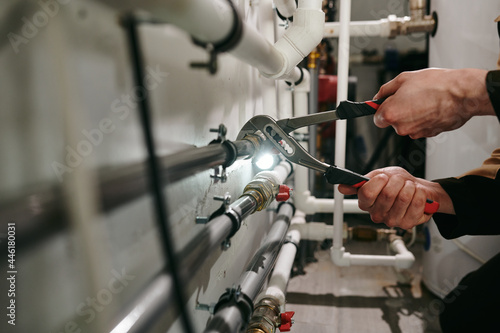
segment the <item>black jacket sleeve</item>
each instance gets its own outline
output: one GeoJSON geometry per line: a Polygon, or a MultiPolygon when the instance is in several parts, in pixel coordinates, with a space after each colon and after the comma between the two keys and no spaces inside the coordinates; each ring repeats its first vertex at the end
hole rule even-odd
{"type": "Polygon", "coordinates": [[[449,178],[436,180],[449,195],[453,203],[456,215],[452,215],[437,213],[433,215],[434,220],[442,236],[448,239],[459,237],[465,235],[485,235],[500,234],[500,172],[497,173],[494,179],[477,175],[468,175],[458,178],[449,178]]]}
{"type": "MultiPolygon", "coordinates": [[[[465,235],[483,235],[500,234],[500,149],[496,149],[490,158],[483,163],[482,167],[471,171],[460,177],[434,180],[439,183],[451,198],[456,215],[437,213],[432,216],[442,236],[448,239],[459,237],[465,235]]],[[[486,81],[486,88],[491,102],[500,121],[500,70],[487,72],[486,81]]]]}

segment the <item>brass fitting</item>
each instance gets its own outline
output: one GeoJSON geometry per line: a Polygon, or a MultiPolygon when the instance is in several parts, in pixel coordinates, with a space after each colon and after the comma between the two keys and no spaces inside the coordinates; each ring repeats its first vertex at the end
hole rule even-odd
{"type": "Polygon", "coordinates": [[[308,58],[308,62],[307,67],[310,69],[314,69],[318,67],[318,60],[320,56],[320,54],[318,51],[318,47],[317,47],[309,54],[308,58]]]}
{"type": "Polygon", "coordinates": [[[280,324],[280,308],[279,301],[273,297],[268,296],[262,299],[255,305],[255,309],[253,313],[246,331],[246,333],[275,333],[277,328],[280,324]]]}
{"type": "Polygon", "coordinates": [[[247,195],[252,197],[256,200],[257,204],[256,210],[259,211],[266,208],[274,199],[279,192],[279,184],[276,183],[274,179],[266,174],[269,172],[262,172],[257,174],[253,180],[246,186],[242,195],[243,196],[247,195]]]}

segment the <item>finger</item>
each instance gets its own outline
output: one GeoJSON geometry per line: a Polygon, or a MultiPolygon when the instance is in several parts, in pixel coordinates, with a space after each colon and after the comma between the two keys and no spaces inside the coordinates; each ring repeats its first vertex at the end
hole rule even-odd
{"type": "Polygon", "coordinates": [[[405,181],[402,177],[396,176],[392,176],[388,181],[386,185],[382,190],[376,200],[370,213],[374,222],[393,222],[395,221],[390,221],[392,212],[389,212],[394,204],[398,195],[404,186],[405,181]]]}
{"type": "Polygon", "coordinates": [[[358,204],[361,210],[369,211],[384,188],[389,180],[388,176],[384,174],[378,174],[372,178],[366,183],[358,190],[358,204]]]}
{"type": "Polygon", "coordinates": [[[391,219],[393,223],[399,223],[404,220],[405,214],[406,216],[407,211],[412,203],[414,195],[416,191],[415,183],[409,180],[406,180],[403,187],[399,193],[391,209],[390,208],[391,219]]]}
{"type": "Polygon", "coordinates": [[[338,187],[339,192],[345,195],[352,195],[357,193],[358,191],[358,189],[348,185],[340,184],[338,187]]]}
{"type": "Polygon", "coordinates": [[[424,214],[426,199],[426,195],[425,191],[421,188],[417,186],[415,190],[415,193],[413,197],[412,204],[409,206],[403,220],[407,221],[405,227],[410,228],[414,226],[425,222],[430,219],[431,215],[424,214]]]}

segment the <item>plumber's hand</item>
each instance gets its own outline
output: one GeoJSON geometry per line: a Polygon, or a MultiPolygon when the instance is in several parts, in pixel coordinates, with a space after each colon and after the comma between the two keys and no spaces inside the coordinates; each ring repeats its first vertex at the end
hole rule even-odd
{"type": "Polygon", "coordinates": [[[451,200],[439,184],[415,177],[410,174],[405,170],[399,167],[390,167],[372,171],[365,176],[372,178],[360,188],[356,189],[347,185],[339,185],[339,191],[345,195],[358,194],[359,204],[360,209],[364,210],[370,213],[371,220],[376,223],[384,223],[390,227],[399,227],[403,229],[409,229],[430,219],[431,215],[424,213],[426,198],[440,202],[439,212],[451,214],[455,214],[451,200]]]}
{"type": "Polygon", "coordinates": [[[408,135],[412,138],[429,137],[434,136],[444,131],[449,131],[460,127],[474,115],[495,115],[486,88],[485,80],[487,71],[478,69],[426,69],[412,72],[404,72],[391,81],[383,85],[373,99],[387,98],[381,105],[374,117],[375,124],[380,128],[392,126],[399,135],[408,135]]]}

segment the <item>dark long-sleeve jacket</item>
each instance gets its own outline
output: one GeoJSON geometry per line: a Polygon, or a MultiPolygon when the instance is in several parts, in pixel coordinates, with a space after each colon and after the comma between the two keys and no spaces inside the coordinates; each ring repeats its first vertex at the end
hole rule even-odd
{"type": "MultiPolygon", "coordinates": [[[[483,235],[500,234],[500,147],[492,153],[490,158],[485,161],[481,167],[470,171],[461,176],[436,180],[443,188],[451,198],[456,215],[436,213],[433,217],[442,236],[449,239],[465,235],[483,235]]],[[[486,84],[490,99],[500,121],[500,71],[492,71],[487,74],[486,84]]]]}

